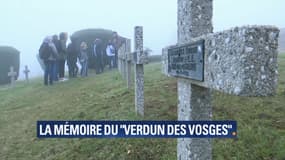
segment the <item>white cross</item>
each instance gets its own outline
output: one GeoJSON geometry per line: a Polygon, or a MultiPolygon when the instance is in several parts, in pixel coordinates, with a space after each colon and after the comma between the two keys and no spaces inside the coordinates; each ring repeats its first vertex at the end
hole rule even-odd
{"type": "Polygon", "coordinates": [[[28,75],[30,71],[28,68],[27,64],[25,67],[25,70],[23,71],[25,75],[26,82],[29,82],[29,75],[28,75]]]}
{"type": "Polygon", "coordinates": [[[14,68],[12,65],[10,68],[10,72],[8,72],[8,75],[11,79],[10,83],[11,81],[11,85],[13,88],[17,74],[17,72],[14,72],[14,68]]]}

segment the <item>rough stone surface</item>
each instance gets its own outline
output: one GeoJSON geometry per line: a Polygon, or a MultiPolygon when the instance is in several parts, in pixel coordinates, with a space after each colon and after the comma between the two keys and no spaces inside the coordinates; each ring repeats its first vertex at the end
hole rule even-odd
{"type": "Polygon", "coordinates": [[[128,39],[126,41],[126,50],[124,58],[125,58],[126,68],[126,76],[127,84],[127,88],[130,89],[132,84],[131,74],[131,70],[132,62],[130,58],[128,58],[128,56],[131,52],[131,41],[132,40],[128,39]]]}
{"type": "MultiPolygon", "coordinates": [[[[213,4],[212,0],[178,0],[178,44],[181,44],[189,42],[194,38],[205,34],[213,32],[212,22],[212,18],[213,4]]],[[[177,83],[178,87],[178,120],[211,120],[212,118],[211,100],[210,89],[202,87],[197,86],[189,81],[179,78],[177,83]]],[[[182,160],[212,160],[212,145],[210,139],[193,139],[185,138],[183,139],[178,139],[177,148],[177,159],[182,160]]]]}
{"type": "Polygon", "coordinates": [[[132,84],[131,71],[132,62],[131,61],[127,61],[127,78],[126,76],[127,80],[127,88],[130,89],[132,84]]]}
{"type": "Polygon", "coordinates": [[[178,42],[181,43],[186,43],[190,41],[190,39],[209,33],[213,32],[212,20],[213,12],[213,1],[211,0],[178,0],[178,19],[177,23],[178,31],[177,33],[178,37],[178,42]]]}
{"type": "MultiPolygon", "coordinates": [[[[178,120],[210,120],[212,117],[211,98],[211,94],[209,89],[191,84],[187,80],[179,79],[178,82],[178,120]]],[[[179,160],[198,159],[206,160],[211,159],[212,155],[211,144],[211,139],[196,139],[184,138],[182,139],[178,139],[177,151],[177,155],[179,160]]]]}
{"type": "Polygon", "coordinates": [[[118,52],[118,65],[119,71],[121,74],[123,79],[125,79],[127,84],[127,88],[131,88],[131,83],[132,85],[131,78],[131,73],[132,59],[133,57],[129,55],[133,54],[131,52],[131,41],[130,39],[126,39],[126,43],[123,44],[120,48],[118,52]]]}
{"type": "Polygon", "coordinates": [[[123,79],[126,79],[126,64],[125,66],[126,62],[125,58],[126,50],[126,44],[124,44],[119,48],[118,53],[118,59],[120,66],[120,72],[122,76],[123,79]]]}
{"type": "Polygon", "coordinates": [[[135,69],[134,67],[135,73],[135,102],[136,110],[137,114],[138,114],[142,116],[144,115],[144,75],[143,60],[140,53],[143,53],[143,28],[140,26],[136,26],[135,29],[135,51],[136,51],[135,54],[137,54],[137,61],[135,64],[135,69]]]}
{"type": "Polygon", "coordinates": [[[135,67],[135,101],[136,111],[138,115],[144,116],[144,69],[143,64],[136,64],[135,67]]]}
{"type": "MultiPolygon", "coordinates": [[[[218,90],[226,93],[243,96],[263,96],[272,95],[276,92],[278,73],[277,59],[278,37],[279,31],[276,27],[270,26],[246,26],[242,27],[237,27],[221,32],[210,34],[193,39],[188,42],[192,42],[204,39],[205,41],[204,70],[204,82],[199,82],[191,79],[191,83],[201,86],[218,90]]],[[[167,62],[163,63],[167,65],[167,62]]]]}
{"type": "Polygon", "coordinates": [[[117,61],[118,69],[119,73],[122,74],[121,69],[121,60],[119,56],[119,53],[118,55],[118,63],[117,61]]]}
{"type": "Polygon", "coordinates": [[[136,58],[136,62],[134,63],[139,64],[143,64],[147,62],[147,57],[143,50],[143,27],[141,26],[136,26],[135,29],[135,35],[134,40],[135,38],[135,43],[137,44],[137,48],[135,48],[136,58]]]}
{"type": "MultiPolygon", "coordinates": [[[[178,0],[178,45],[182,45],[186,43],[195,42],[201,40],[205,40],[204,71],[204,82],[200,82],[193,80],[178,78],[178,120],[211,120],[212,116],[210,88],[231,94],[245,96],[265,96],[275,94],[277,83],[277,59],[278,37],[279,31],[276,27],[270,26],[252,26],[238,27],[222,32],[211,34],[213,29],[212,24],[213,0],[178,0]]],[[[182,160],[196,159],[207,160],[212,159],[211,141],[208,139],[187,139],[178,139],[177,150],[177,159],[182,160]]],[[[166,47],[163,51],[163,68],[162,72],[168,75],[168,62],[167,51],[169,47],[166,47]]]]}
{"type": "Polygon", "coordinates": [[[121,74],[124,80],[125,78],[126,80],[127,74],[127,61],[128,59],[126,58],[127,56],[131,51],[130,41],[131,41],[130,39],[126,39],[126,43],[125,43],[119,48],[118,53],[118,57],[119,71],[121,74]]]}
{"type": "Polygon", "coordinates": [[[161,60],[162,64],[162,73],[167,76],[171,76],[168,74],[168,47],[166,47],[162,49],[162,62],[161,60]]]}

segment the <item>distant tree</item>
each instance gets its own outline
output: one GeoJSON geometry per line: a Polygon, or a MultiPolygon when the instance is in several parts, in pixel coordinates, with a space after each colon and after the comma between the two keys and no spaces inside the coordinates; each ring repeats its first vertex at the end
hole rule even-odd
{"type": "Polygon", "coordinates": [[[147,47],[145,47],[144,51],[147,56],[149,57],[150,55],[153,51],[153,50],[147,47]]]}
{"type": "Polygon", "coordinates": [[[144,52],[146,55],[147,59],[146,63],[149,63],[149,58],[151,53],[153,52],[150,48],[146,47],[145,46],[144,52]]]}
{"type": "Polygon", "coordinates": [[[8,77],[8,73],[10,69],[10,66],[12,66],[14,67],[14,71],[18,73],[16,77],[17,80],[19,73],[20,56],[20,52],[16,49],[12,47],[6,46],[0,46],[0,84],[6,84],[10,82],[10,78],[8,77]]]}

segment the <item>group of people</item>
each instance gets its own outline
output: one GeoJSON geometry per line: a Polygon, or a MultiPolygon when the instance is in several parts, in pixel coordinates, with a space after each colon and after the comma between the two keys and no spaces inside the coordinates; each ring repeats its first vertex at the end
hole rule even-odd
{"type": "Polygon", "coordinates": [[[47,36],[44,40],[40,47],[39,51],[39,55],[42,60],[43,60],[45,67],[44,80],[44,84],[46,85],[50,84],[51,86],[53,83],[53,81],[57,81],[64,78],[65,70],[65,62],[66,56],[67,50],[66,52],[67,33],[60,33],[59,37],[59,39],[57,35],[51,36],[47,36]]]}
{"type": "Polygon", "coordinates": [[[59,39],[57,35],[51,36],[47,36],[44,40],[40,47],[39,52],[39,56],[43,61],[45,66],[44,79],[44,85],[52,85],[54,81],[64,80],[65,74],[65,63],[67,62],[69,78],[77,77],[79,69],[76,62],[79,62],[81,67],[80,73],[81,77],[87,77],[88,75],[89,61],[91,60],[95,61],[94,66],[97,75],[104,71],[105,64],[103,59],[107,55],[107,63],[110,69],[118,67],[117,66],[118,50],[119,46],[117,42],[118,36],[116,32],[113,33],[113,37],[108,42],[107,46],[103,46],[102,41],[97,38],[91,46],[93,47],[89,49],[87,42],[83,41],[79,42],[79,40],[74,37],[70,37],[70,44],[66,45],[68,38],[67,33],[63,32],[59,34],[59,39]],[[88,52],[92,49],[92,53],[88,52]]]}

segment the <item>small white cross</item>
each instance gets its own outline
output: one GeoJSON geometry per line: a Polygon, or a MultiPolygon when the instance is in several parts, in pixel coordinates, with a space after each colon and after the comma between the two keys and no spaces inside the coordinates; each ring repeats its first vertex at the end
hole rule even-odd
{"type": "Polygon", "coordinates": [[[12,65],[10,68],[10,72],[8,72],[8,75],[11,79],[11,85],[13,88],[17,74],[17,72],[14,72],[14,68],[12,65]]]}
{"type": "Polygon", "coordinates": [[[26,82],[29,82],[29,75],[28,75],[30,71],[28,68],[27,64],[25,67],[25,70],[23,71],[25,75],[26,82]]]}

